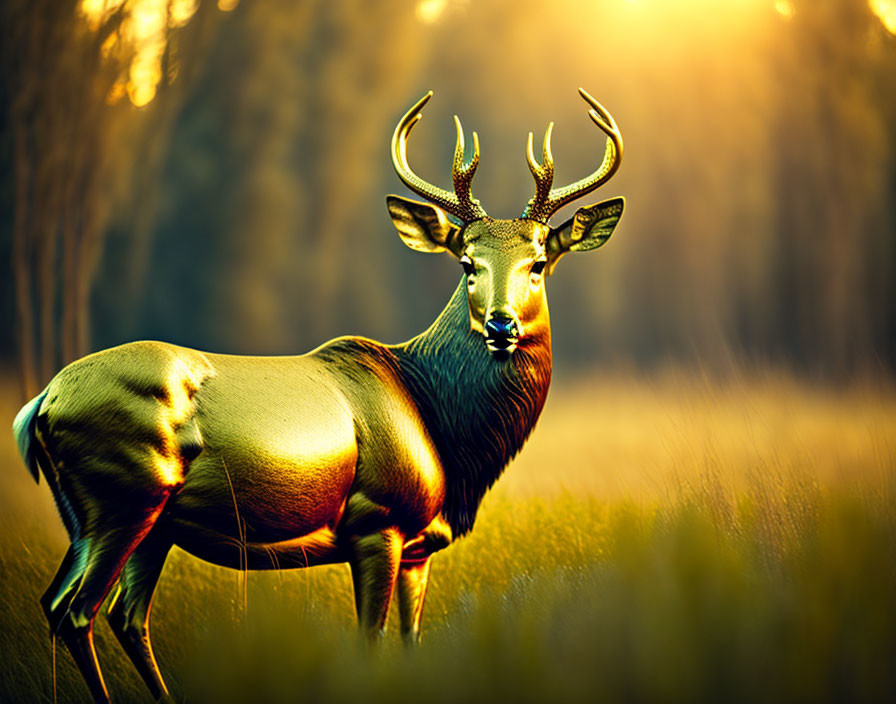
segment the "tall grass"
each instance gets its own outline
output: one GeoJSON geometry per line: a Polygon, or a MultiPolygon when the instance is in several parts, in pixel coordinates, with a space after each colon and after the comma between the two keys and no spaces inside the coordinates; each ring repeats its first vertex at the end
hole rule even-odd
{"type": "MultiPolygon", "coordinates": [[[[690,376],[647,380],[594,379],[583,385],[556,388],[534,440],[485,502],[472,535],[435,557],[421,648],[406,652],[392,631],[375,654],[361,648],[354,633],[350,581],[345,566],[281,573],[249,573],[245,602],[239,573],[211,566],[174,550],[157,592],[152,627],[159,662],[177,699],[200,702],[447,701],[891,701],[896,693],[896,517],[892,506],[896,397],[887,386],[816,389],[779,376],[717,385],[690,376]]],[[[45,487],[33,487],[8,438],[0,440],[4,464],[0,508],[0,701],[49,701],[52,695],[51,651],[37,600],[61,557],[65,543],[45,487]]],[[[104,624],[98,628],[98,647],[112,695],[121,702],[149,700],[104,624]]],[[[66,652],[56,652],[59,701],[88,699],[66,652]]]]}

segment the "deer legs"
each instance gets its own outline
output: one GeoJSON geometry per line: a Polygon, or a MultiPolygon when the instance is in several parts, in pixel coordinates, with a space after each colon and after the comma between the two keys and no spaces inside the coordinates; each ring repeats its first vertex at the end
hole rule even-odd
{"type": "Polygon", "coordinates": [[[392,596],[397,586],[402,637],[407,645],[413,645],[419,641],[420,625],[433,553],[448,546],[453,538],[451,528],[442,516],[438,514],[425,529],[407,543],[403,543],[401,534],[392,528],[352,540],[353,552],[351,562],[359,624],[363,632],[369,637],[382,634],[392,596]]]}
{"type": "Polygon", "coordinates": [[[128,559],[119,578],[119,585],[108,608],[107,621],[118,640],[149,689],[154,698],[167,697],[168,692],[156,662],[150,641],[149,620],[152,597],[172,543],[165,535],[154,531],[149,534],[128,559]]]}
{"type": "Polygon", "coordinates": [[[65,612],[76,588],[78,576],[83,569],[83,565],[77,569],[73,569],[76,553],[74,545],[70,545],[51,583],[40,598],[40,603],[50,626],[51,634],[55,634],[62,616],[65,612]]]}
{"type": "Polygon", "coordinates": [[[421,560],[401,562],[398,579],[398,597],[402,637],[407,645],[414,645],[419,641],[420,633],[420,625],[431,562],[431,557],[427,557],[421,560]]]}
{"type": "Polygon", "coordinates": [[[448,546],[453,540],[452,529],[440,513],[432,521],[418,536],[405,544],[398,579],[398,595],[401,623],[401,630],[404,641],[409,645],[416,644],[419,640],[421,618],[430,570],[432,554],[448,546]]]}
{"type": "Polygon", "coordinates": [[[401,534],[393,527],[378,532],[352,538],[352,553],[350,561],[359,626],[363,634],[370,640],[374,640],[383,634],[389,607],[398,575],[403,541],[401,534]]]}
{"type": "Polygon", "coordinates": [[[126,524],[105,525],[84,521],[90,528],[74,540],[49,588],[40,600],[53,633],[57,634],[66,645],[96,702],[108,702],[109,698],[96,655],[93,639],[93,624],[101,605],[118,578],[126,561],[149,532],[158,517],[167,495],[141,509],[121,512],[130,519],[126,524]]]}

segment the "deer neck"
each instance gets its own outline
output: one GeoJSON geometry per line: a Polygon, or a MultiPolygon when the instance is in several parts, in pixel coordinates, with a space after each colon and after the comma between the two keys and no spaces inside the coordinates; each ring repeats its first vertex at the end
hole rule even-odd
{"type": "Polygon", "coordinates": [[[446,307],[428,330],[398,348],[401,369],[407,378],[408,388],[421,412],[445,467],[447,487],[443,513],[457,538],[472,528],[481,500],[525,442],[535,425],[545,402],[551,378],[551,343],[548,329],[537,338],[525,338],[509,360],[500,362],[488,352],[481,334],[471,331],[466,291],[462,280],[446,307]]]}

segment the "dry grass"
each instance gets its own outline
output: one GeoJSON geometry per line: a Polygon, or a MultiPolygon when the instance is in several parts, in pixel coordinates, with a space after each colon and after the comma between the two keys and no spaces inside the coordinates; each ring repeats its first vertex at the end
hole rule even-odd
{"type": "MultiPolygon", "coordinates": [[[[892,508],[896,439],[896,394],[888,384],[858,384],[846,389],[821,389],[773,374],[717,384],[692,376],[670,374],[648,380],[606,376],[555,388],[532,442],[487,499],[472,535],[436,557],[425,617],[426,641],[417,652],[405,653],[391,637],[373,657],[358,651],[354,637],[350,585],[346,567],[249,575],[248,604],[244,604],[238,573],[201,563],[177,550],[170,559],[155,600],[154,636],[161,665],[177,697],[197,701],[491,700],[552,701],[889,701],[896,690],[892,665],[896,656],[896,515],[892,508]]],[[[16,457],[11,436],[0,434],[0,541],[0,701],[48,701],[51,694],[51,654],[37,600],[64,550],[65,539],[45,486],[36,487],[16,457]]],[[[121,701],[149,700],[104,624],[99,631],[99,653],[114,697],[121,701]]],[[[60,701],[79,701],[87,696],[66,653],[57,657],[60,701]]],[[[8,393],[0,398],[3,416],[11,420],[16,408],[8,393]]]]}

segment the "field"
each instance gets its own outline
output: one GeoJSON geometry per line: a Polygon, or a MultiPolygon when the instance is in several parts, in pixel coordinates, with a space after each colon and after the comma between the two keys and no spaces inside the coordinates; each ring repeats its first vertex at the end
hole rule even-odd
{"type": "MultiPolygon", "coordinates": [[[[624,374],[557,382],[532,441],[487,498],[472,534],[435,558],[420,649],[405,651],[393,623],[382,648],[369,654],[355,640],[348,569],[343,566],[292,572],[243,574],[206,565],[176,549],[169,560],[153,605],[154,647],[175,700],[192,702],[481,701],[769,702],[893,701],[896,691],[896,391],[890,383],[858,382],[839,388],[799,382],[781,374],[753,373],[720,381],[671,372],[646,379],[624,374]]],[[[36,487],[16,455],[10,433],[1,432],[0,454],[0,702],[53,701],[53,653],[37,600],[64,553],[65,537],[45,484],[36,487]]],[[[114,700],[125,703],[150,700],[102,619],[97,634],[99,656],[114,700]]],[[[88,698],[67,652],[56,649],[56,687],[59,702],[84,701],[88,698]]],[[[5,428],[19,406],[7,374],[0,409],[5,428]]]]}

